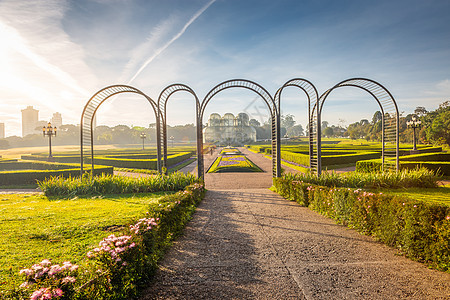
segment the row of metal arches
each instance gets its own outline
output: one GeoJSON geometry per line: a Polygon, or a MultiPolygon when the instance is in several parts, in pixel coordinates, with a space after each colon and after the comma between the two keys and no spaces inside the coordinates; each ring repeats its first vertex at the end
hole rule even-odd
{"type": "Polygon", "coordinates": [[[281,155],[280,151],[281,141],[280,135],[281,99],[283,90],[288,87],[297,87],[305,93],[307,98],[309,135],[310,170],[320,175],[322,169],[321,162],[321,116],[324,103],[330,93],[337,88],[348,86],[359,88],[370,94],[378,104],[382,113],[382,160],[384,168],[398,169],[399,143],[398,135],[399,123],[399,116],[397,104],[389,91],[380,84],[372,80],[363,78],[354,78],[342,81],[326,91],[319,98],[317,90],[312,83],[305,79],[297,78],[288,81],[276,91],[274,97],[263,87],[255,82],[243,79],[234,79],[222,82],[210,90],[201,103],[194,90],[183,84],[172,84],[165,88],[160,94],[157,102],[136,88],[125,85],[116,85],[105,87],[92,96],[85,106],[81,118],[80,126],[81,150],[81,174],[83,174],[85,157],[90,156],[91,168],[94,168],[93,120],[96,112],[102,103],[112,96],[122,93],[133,93],[141,95],[150,103],[155,116],[157,128],[157,154],[158,170],[160,174],[167,165],[167,104],[173,94],[180,92],[189,92],[195,101],[196,109],[197,149],[197,168],[199,177],[203,177],[204,171],[203,148],[203,120],[205,109],[212,98],[222,91],[232,88],[243,88],[253,91],[263,99],[267,106],[271,115],[272,137],[272,161],[273,177],[281,177],[281,155]],[[392,159],[385,160],[385,156],[392,156],[392,159]]]}

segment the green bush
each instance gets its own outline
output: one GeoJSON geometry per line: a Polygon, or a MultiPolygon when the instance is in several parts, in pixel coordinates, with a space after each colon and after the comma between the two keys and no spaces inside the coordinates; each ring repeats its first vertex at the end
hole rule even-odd
{"type": "Polygon", "coordinates": [[[51,282],[50,289],[55,290],[59,288],[65,289],[66,295],[71,295],[70,299],[133,299],[138,298],[139,294],[149,283],[157,267],[157,263],[163,256],[174,239],[180,235],[185,225],[189,220],[199,202],[203,199],[205,192],[203,185],[199,184],[188,185],[184,191],[162,197],[158,202],[150,205],[148,211],[143,218],[136,220],[123,228],[116,235],[112,235],[102,240],[97,248],[87,252],[88,264],[80,266],[73,275],[75,280],[68,290],[67,284],[52,280],[52,276],[48,276],[49,280],[42,280],[25,275],[25,280],[35,283],[29,287],[19,287],[14,290],[1,292],[2,299],[30,299],[31,294],[41,288],[48,288],[51,282]],[[108,245],[108,250],[105,249],[104,245],[108,245]],[[120,244],[114,243],[116,239],[120,244]]]}
{"type": "Polygon", "coordinates": [[[136,178],[123,176],[106,175],[96,176],[92,177],[88,174],[82,177],[78,177],[74,178],[70,177],[66,178],[59,177],[49,178],[38,182],[39,186],[46,196],[76,196],[81,195],[112,194],[135,193],[146,192],[173,191],[182,190],[187,186],[198,181],[195,176],[191,174],[185,174],[178,172],[167,175],[160,175],[145,177],[140,177],[136,178]]]}
{"type": "MultiPolygon", "coordinates": [[[[104,156],[95,156],[93,161],[97,164],[105,165],[123,168],[147,169],[151,169],[156,170],[157,168],[157,159],[134,159],[116,158],[104,156]]],[[[167,156],[167,166],[171,167],[170,166],[183,161],[190,158],[193,154],[193,152],[181,152],[167,156]]],[[[90,163],[90,157],[86,157],[86,163],[90,163]]]]}
{"type": "Polygon", "coordinates": [[[449,162],[450,160],[450,153],[442,152],[440,153],[427,153],[412,155],[403,156],[399,157],[399,160],[402,161],[425,162],[423,161],[445,162],[449,162]]]}
{"type": "MultiPolygon", "coordinates": [[[[400,170],[411,170],[419,168],[425,168],[439,174],[446,176],[450,175],[450,161],[443,161],[439,162],[433,161],[399,161],[399,166],[400,170]]],[[[365,173],[373,172],[377,172],[381,170],[382,166],[381,159],[376,160],[372,160],[358,161],[356,165],[356,172],[367,172],[365,173]]]]}
{"type": "MultiPolygon", "coordinates": [[[[0,183],[3,185],[13,185],[34,184],[38,181],[41,181],[53,177],[72,177],[80,175],[80,166],[76,164],[66,164],[47,162],[25,161],[18,161],[14,162],[0,162],[0,183]]],[[[107,174],[113,174],[113,167],[96,165],[94,171],[94,175],[107,174]]],[[[91,167],[90,165],[86,167],[88,171],[91,167]]]]}
{"type": "Polygon", "coordinates": [[[274,179],[274,185],[278,193],[284,197],[295,201],[335,220],[339,223],[346,225],[363,233],[373,236],[388,245],[399,249],[410,258],[427,263],[439,270],[450,271],[450,207],[445,205],[427,203],[403,197],[363,191],[361,189],[325,187],[283,177],[274,179]]]}
{"type": "Polygon", "coordinates": [[[303,182],[322,186],[335,187],[370,188],[400,188],[423,187],[436,187],[438,178],[433,171],[422,168],[423,169],[405,170],[398,172],[375,172],[369,173],[351,172],[339,174],[334,172],[323,172],[320,176],[310,173],[305,174],[301,173],[294,174],[290,173],[285,174],[284,176],[287,180],[303,182]]]}

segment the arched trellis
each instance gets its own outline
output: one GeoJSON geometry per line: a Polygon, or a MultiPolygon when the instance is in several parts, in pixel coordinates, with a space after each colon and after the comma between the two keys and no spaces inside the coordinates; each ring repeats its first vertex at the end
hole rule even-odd
{"type": "MultiPolygon", "coordinates": [[[[353,78],[342,81],[323,93],[318,100],[317,125],[317,133],[319,142],[318,165],[318,174],[321,174],[321,155],[320,151],[321,143],[321,139],[320,124],[322,109],[326,99],[331,92],[337,88],[349,86],[359,88],[369,93],[377,102],[381,110],[382,116],[382,160],[383,170],[385,167],[399,169],[399,114],[397,105],[395,100],[389,91],[383,86],[377,82],[370,79],[362,78],[353,78]],[[395,157],[395,164],[393,160],[385,160],[386,155],[387,156],[395,157]]],[[[315,110],[317,106],[312,109],[315,110]]]]}
{"type": "MultiPolygon", "coordinates": [[[[109,98],[115,95],[123,93],[135,93],[141,95],[146,98],[151,105],[153,109],[157,123],[159,123],[159,112],[157,104],[148,96],[139,90],[131,86],[125,85],[111,85],[100,90],[91,97],[85,106],[82,113],[80,125],[80,137],[81,141],[80,145],[81,149],[81,175],[83,174],[84,152],[90,153],[91,157],[91,162],[92,174],[94,170],[94,165],[93,132],[92,127],[95,114],[100,105],[109,98]]],[[[158,156],[158,162],[161,160],[158,156]]]]}
{"type": "MultiPolygon", "coordinates": [[[[233,79],[231,80],[225,81],[217,85],[212,89],[208,93],[202,101],[199,114],[199,124],[203,124],[203,118],[206,106],[215,95],[224,90],[231,88],[244,88],[253,91],[261,97],[267,105],[271,114],[272,126],[272,161],[273,177],[281,177],[280,150],[280,117],[278,108],[274,100],[265,88],[255,82],[243,79],[233,79]]],[[[202,161],[200,163],[202,170],[199,170],[199,174],[203,174],[204,170],[203,161],[203,153],[197,158],[202,161]]],[[[200,139],[201,146],[203,149],[203,139],[200,139]]]]}
{"type": "MultiPolygon", "coordinates": [[[[158,121],[157,126],[158,146],[158,155],[162,158],[162,162],[159,165],[159,172],[162,173],[162,167],[167,167],[167,103],[171,96],[175,93],[180,91],[184,91],[190,93],[194,97],[196,106],[196,119],[197,141],[197,157],[200,157],[202,150],[202,144],[198,142],[202,137],[202,125],[199,121],[200,102],[197,96],[193,90],[189,86],[182,84],[173,84],[166,87],[161,93],[158,99],[158,105],[160,114],[159,123],[158,121]],[[161,156],[161,151],[163,153],[161,156]]],[[[198,177],[204,176],[201,172],[203,169],[201,163],[203,162],[199,159],[197,160],[198,168],[198,177]]]]}
{"type": "Polygon", "coordinates": [[[295,78],[288,81],[281,87],[277,91],[274,97],[275,102],[277,106],[279,112],[281,112],[281,95],[284,88],[289,87],[295,87],[299,88],[304,91],[307,97],[308,103],[308,114],[309,136],[309,148],[310,166],[311,170],[317,170],[319,145],[319,141],[317,137],[317,114],[318,110],[312,110],[311,108],[315,106],[317,102],[318,98],[318,94],[317,90],[313,84],[309,81],[305,79],[299,78],[295,78]],[[312,113],[315,111],[316,114],[312,113]]]}

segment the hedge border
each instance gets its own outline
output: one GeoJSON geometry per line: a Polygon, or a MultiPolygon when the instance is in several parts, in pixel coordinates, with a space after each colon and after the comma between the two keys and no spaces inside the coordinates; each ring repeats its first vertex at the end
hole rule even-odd
{"type": "Polygon", "coordinates": [[[364,191],[360,189],[344,188],[333,188],[314,185],[300,181],[291,181],[284,178],[274,178],[273,182],[277,192],[282,196],[318,212],[333,219],[338,223],[345,225],[367,235],[371,235],[386,244],[400,250],[409,258],[426,263],[432,267],[443,271],[450,272],[450,207],[442,204],[429,203],[404,197],[364,191]]]}
{"type": "MultiPolygon", "coordinates": [[[[205,191],[203,184],[197,183],[186,187],[184,191],[162,197],[157,204],[150,205],[149,211],[143,218],[147,219],[152,218],[159,223],[151,230],[131,238],[135,240],[132,257],[125,268],[120,261],[120,269],[114,264],[105,267],[103,256],[93,260],[90,265],[82,266],[83,270],[78,272],[80,276],[76,285],[71,291],[73,298],[82,299],[115,299],[136,298],[143,291],[152,278],[157,268],[157,264],[162,258],[175,239],[180,235],[201,201],[204,197],[205,191]],[[97,272],[100,265],[102,272],[97,272]]],[[[3,291],[0,295],[4,299],[29,299],[32,292],[40,287],[35,285],[30,289],[21,287],[8,291],[3,291]]],[[[129,235],[129,226],[125,226],[122,234],[129,235]]],[[[140,219],[133,222],[137,224],[145,219],[140,219]]]]}

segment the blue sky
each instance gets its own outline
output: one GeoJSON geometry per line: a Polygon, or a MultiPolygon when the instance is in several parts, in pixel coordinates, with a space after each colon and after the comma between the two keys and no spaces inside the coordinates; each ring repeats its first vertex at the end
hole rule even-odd
{"type": "MultiPolygon", "coordinates": [[[[380,82],[393,94],[401,112],[410,113],[417,106],[424,106],[431,111],[450,97],[450,1],[394,1],[355,1],[175,0],[160,1],[108,0],[32,0],[28,1],[0,0],[0,122],[5,122],[7,135],[21,135],[21,110],[31,104],[40,111],[40,119],[49,120],[54,112],[61,112],[64,123],[78,124],[84,104],[98,90],[111,84],[131,84],[156,100],[163,88],[172,83],[187,83],[201,99],[218,83],[235,77],[256,81],[272,93],[289,79],[299,77],[309,79],[321,93],[342,80],[354,77],[366,77],[380,82]]],[[[364,118],[370,119],[377,108],[374,100],[359,90],[344,88],[332,92],[325,105],[323,119],[333,124],[349,124],[364,118]]],[[[119,124],[146,126],[155,121],[147,101],[132,95],[123,95],[105,103],[98,111],[98,123],[112,126],[119,124]]],[[[249,91],[237,89],[221,92],[207,107],[206,114],[245,111],[261,121],[268,117],[264,103],[249,91]]],[[[178,94],[168,103],[168,123],[174,125],[194,122],[193,100],[186,94],[178,94]]],[[[289,88],[283,95],[281,112],[294,114],[298,123],[306,125],[306,97],[297,90],[289,88]]]]}

